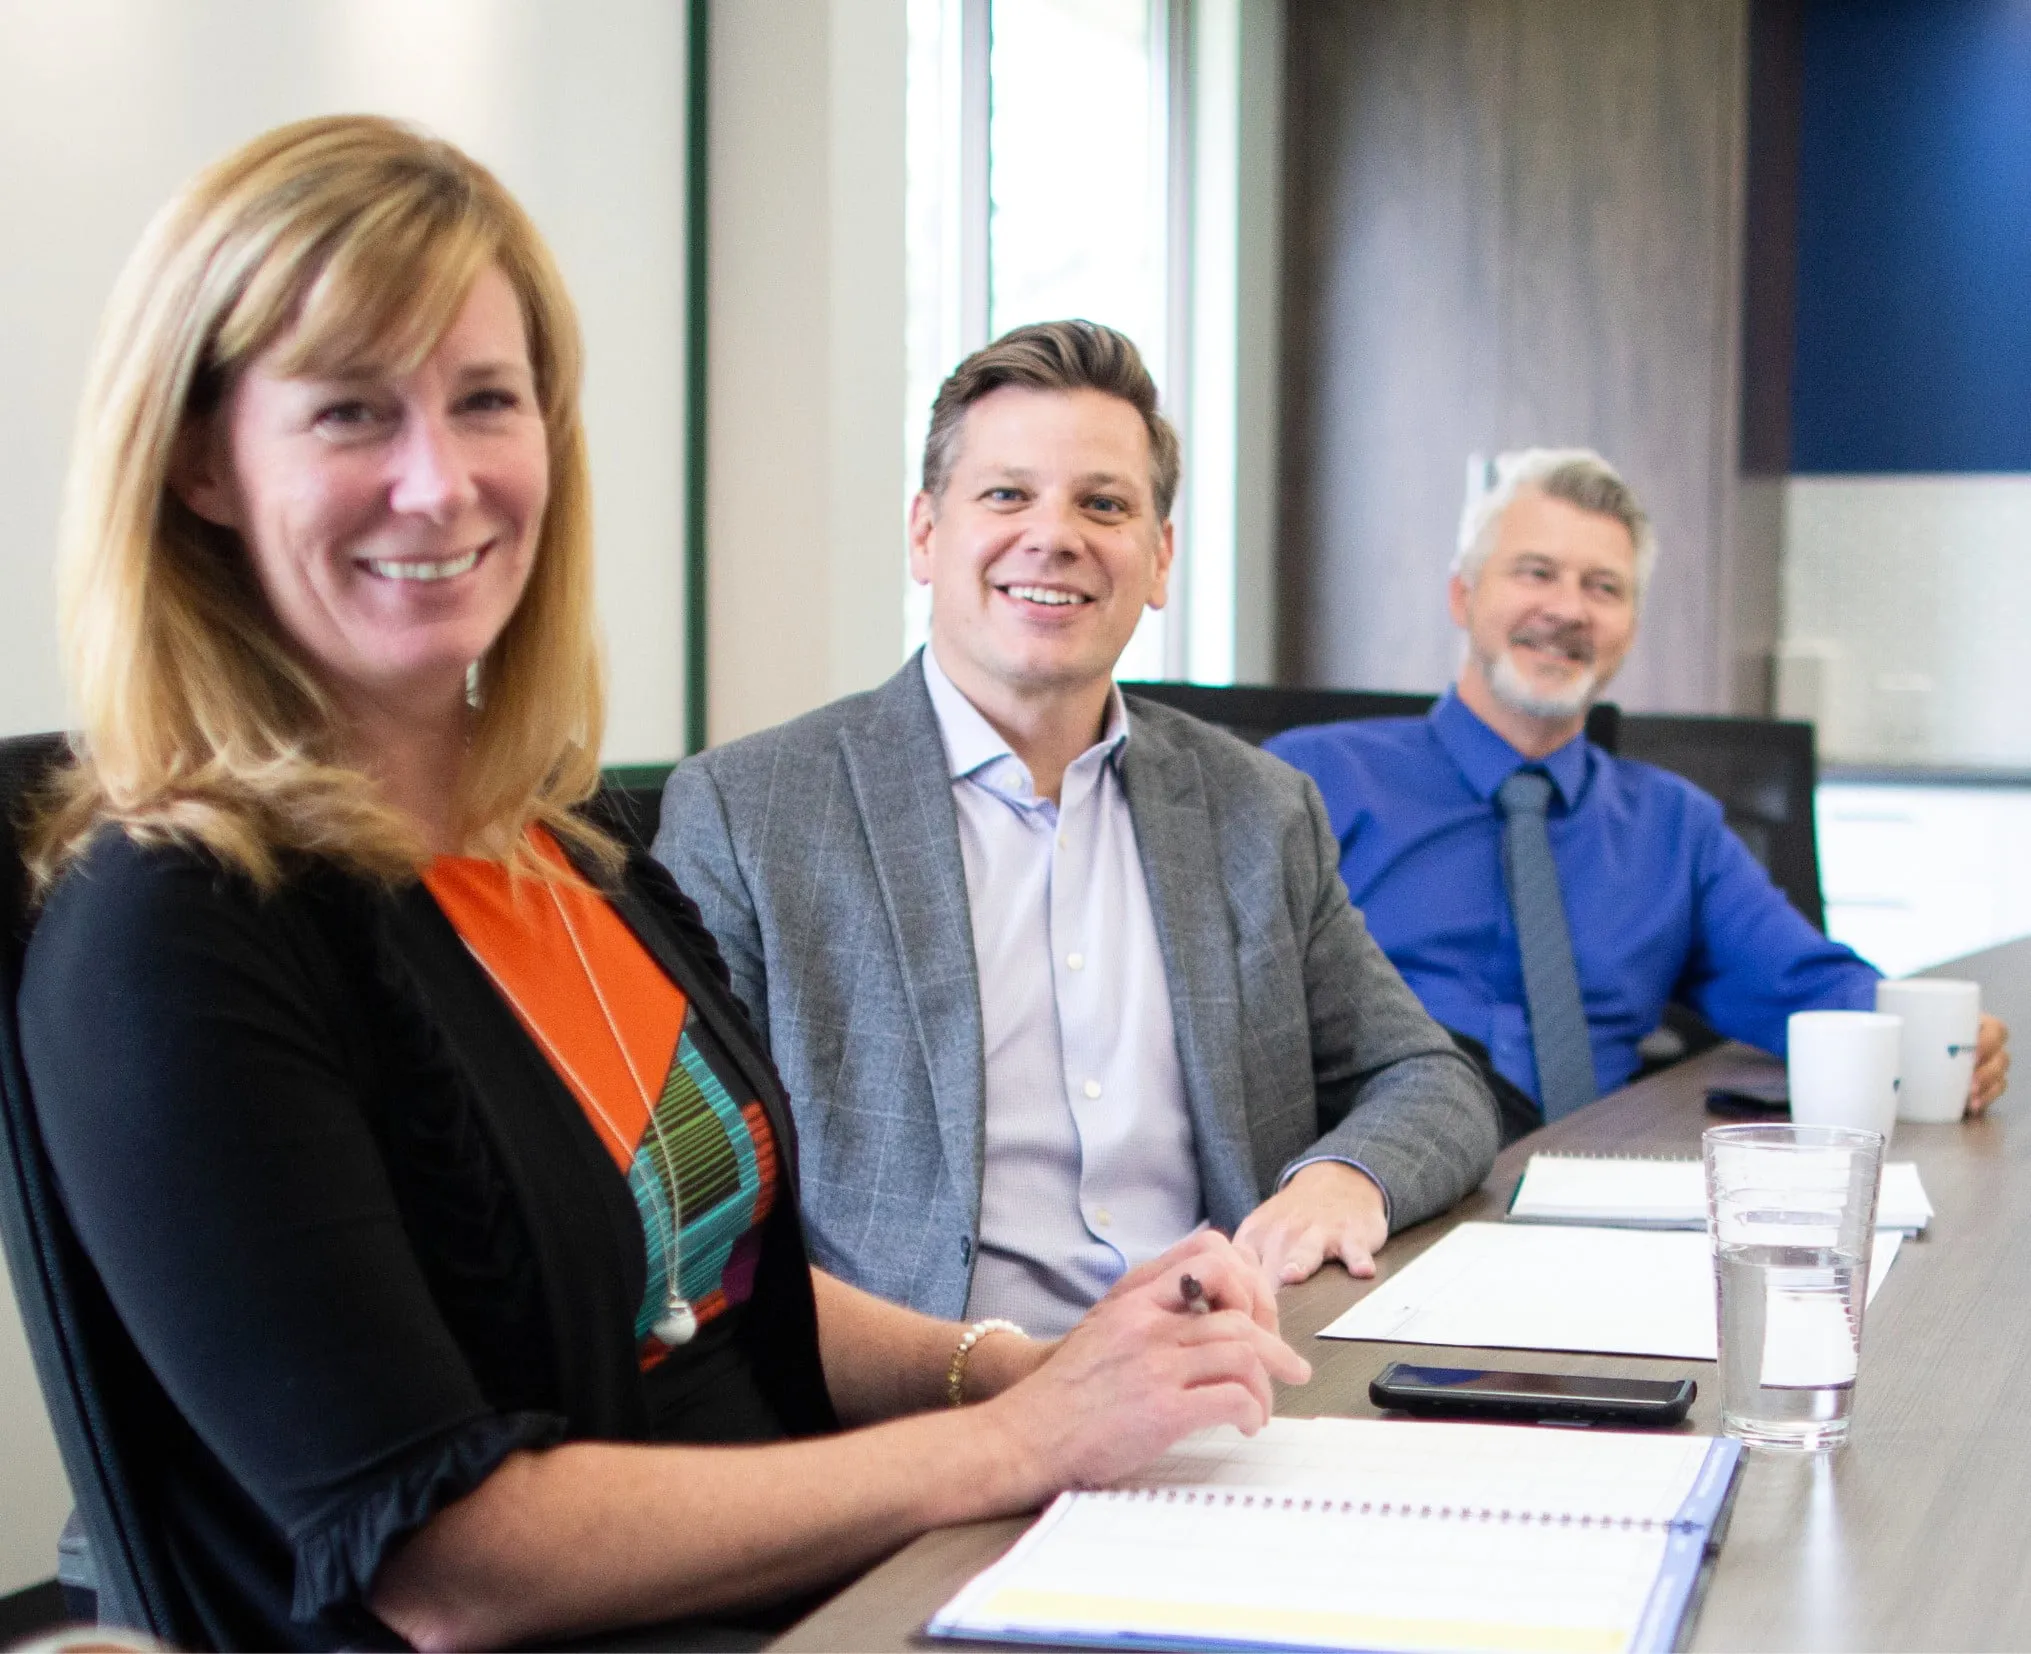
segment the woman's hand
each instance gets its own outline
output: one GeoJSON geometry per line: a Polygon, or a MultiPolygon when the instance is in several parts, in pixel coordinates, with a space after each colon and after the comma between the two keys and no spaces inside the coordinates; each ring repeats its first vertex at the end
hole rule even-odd
{"type": "Polygon", "coordinates": [[[992,1336],[974,1354],[999,1346],[1008,1374],[1027,1373],[990,1400],[958,1410],[931,1401],[934,1376],[941,1385],[953,1327],[880,1302],[823,1275],[814,1276],[830,1377],[839,1373],[862,1415],[911,1414],[871,1428],[755,1447],[646,1446],[585,1442],[511,1455],[472,1492],[437,1512],[379,1570],[370,1599],[375,1612],[418,1647],[493,1647],[594,1626],[652,1621],[773,1599],[845,1576],[930,1528],[1030,1510],[1063,1488],[1107,1484],[1135,1472],[1188,1432],[1223,1422],[1253,1432],[1271,1415],[1272,1381],[1305,1382],[1310,1367],[1277,1338],[1274,1288],[1250,1256],[1219,1235],[1202,1231],[1125,1277],[1058,1346],[992,1336]],[[913,1349],[912,1372],[876,1377],[884,1349],[888,1366],[913,1349]],[[1191,1309],[1179,1287],[1187,1274],[1202,1288],[1205,1311],[1191,1309]]]}
{"type": "Polygon", "coordinates": [[[1032,1375],[1050,1359],[1062,1345],[1063,1340],[1031,1339],[997,1331],[989,1333],[976,1344],[968,1360],[964,1381],[964,1397],[969,1404],[990,1399],[1032,1375]]]}
{"type": "Polygon", "coordinates": [[[1311,1368],[1276,1335],[1275,1289],[1254,1259],[1219,1234],[1203,1230],[1125,1276],[1031,1375],[978,1410],[1008,1435],[1010,1450],[1034,1473],[1037,1500],[1065,1488],[1105,1485],[1135,1472],[1191,1431],[1228,1423],[1252,1435],[1273,1413],[1272,1380],[1303,1384],[1311,1368]],[[1200,1286],[1204,1310],[1187,1301],[1181,1283],[1188,1276],[1200,1286]]]}

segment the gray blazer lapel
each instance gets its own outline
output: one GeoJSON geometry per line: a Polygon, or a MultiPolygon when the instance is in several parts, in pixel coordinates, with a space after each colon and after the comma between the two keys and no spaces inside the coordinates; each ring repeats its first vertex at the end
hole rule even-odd
{"type": "Polygon", "coordinates": [[[1122,775],[1163,957],[1207,1212],[1215,1225],[1229,1229],[1259,1202],[1243,1092],[1237,941],[1227,903],[1202,772],[1195,754],[1164,741],[1161,731],[1136,720],[1122,754],[1122,775]]]}
{"type": "Polygon", "coordinates": [[[950,1175],[977,1220],[984,1116],[984,1041],[968,894],[945,750],[918,661],[914,660],[878,691],[870,718],[839,733],[843,758],[894,938],[901,973],[931,1084],[937,1123],[950,1175]]]}

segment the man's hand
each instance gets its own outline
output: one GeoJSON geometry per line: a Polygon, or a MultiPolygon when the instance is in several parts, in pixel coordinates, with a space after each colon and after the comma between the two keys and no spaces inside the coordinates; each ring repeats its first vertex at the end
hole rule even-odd
{"type": "Polygon", "coordinates": [[[2006,1087],[2010,1061],[2007,1026],[1999,1019],[1984,1013],[1979,1020],[1976,1050],[1976,1062],[1967,1109],[1969,1115],[1979,1115],[2002,1094],[2006,1087]]]}
{"type": "Polygon", "coordinates": [[[1328,1257],[1338,1258],[1353,1276],[1368,1277],[1375,1273],[1373,1255],[1388,1237],[1384,1198],[1378,1185],[1364,1173],[1345,1163],[1321,1160],[1297,1171],[1280,1191],[1250,1213],[1235,1232],[1235,1242],[1259,1258],[1267,1275],[1281,1285],[1295,1284],[1311,1276],[1328,1257]]]}

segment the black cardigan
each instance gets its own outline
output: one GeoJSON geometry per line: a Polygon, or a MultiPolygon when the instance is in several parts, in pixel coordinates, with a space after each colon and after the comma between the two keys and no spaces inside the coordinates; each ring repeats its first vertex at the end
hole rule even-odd
{"type": "MultiPolygon", "coordinates": [[[[396,1641],[364,1605],[375,1571],[398,1540],[482,1481],[508,1452],[568,1440],[646,1441],[652,1432],[632,1328],[647,1276],[643,1235],[631,1193],[573,1099],[419,883],[392,891],[318,863],[300,868],[267,898],[199,851],[138,845],[109,830],[52,893],[28,949],[20,1004],[26,1067],[66,1208],[139,1356],[113,1407],[128,1429],[154,1437],[154,1475],[139,1492],[214,1644],[324,1648],[396,1641]]],[[[798,1208],[794,1128],[775,1072],[734,997],[711,935],[659,865],[633,855],[612,902],[692,1003],[767,1110],[785,1169],[740,1338],[762,1392],[792,1435],[838,1428],[824,1384],[798,1208]]]]}

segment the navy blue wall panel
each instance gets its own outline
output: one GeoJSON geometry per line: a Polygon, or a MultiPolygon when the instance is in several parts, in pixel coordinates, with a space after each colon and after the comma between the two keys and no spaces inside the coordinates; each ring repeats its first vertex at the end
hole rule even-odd
{"type": "Polygon", "coordinates": [[[1798,274],[1792,413],[1792,470],[1801,473],[2031,471],[2031,0],[1809,0],[1805,8],[1799,175],[1798,274]]]}

